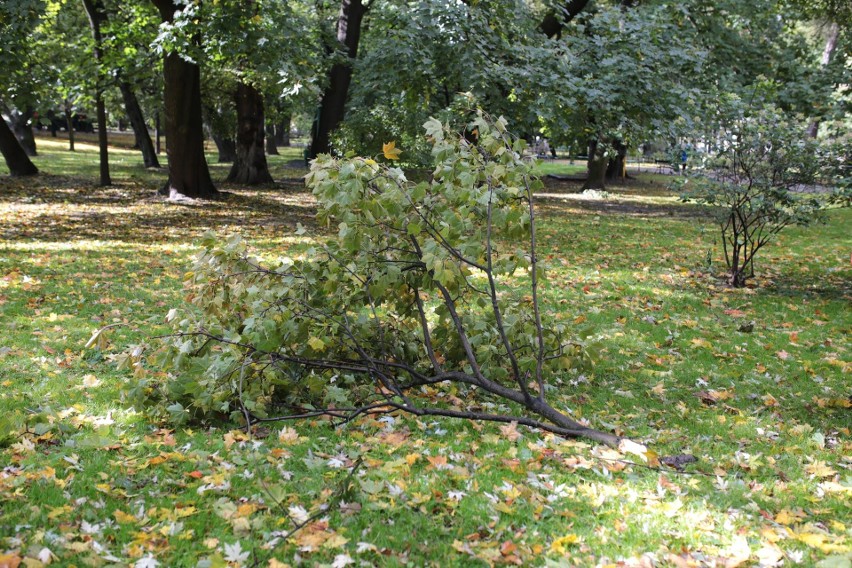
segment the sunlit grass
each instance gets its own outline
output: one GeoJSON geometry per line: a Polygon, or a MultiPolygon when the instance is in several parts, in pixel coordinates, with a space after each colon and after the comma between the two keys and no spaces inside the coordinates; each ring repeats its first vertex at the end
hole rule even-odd
{"type": "MultiPolygon", "coordinates": [[[[207,231],[242,233],[264,257],[300,254],[327,229],[311,224],[315,204],[295,180],[256,190],[229,186],[227,200],[188,206],[167,205],[153,195],[166,173],[139,171],[134,153],[116,153],[115,188],[96,188],[96,150],[81,143],[74,156],[40,138],[44,176],[25,180],[0,179],[0,313],[5,332],[0,347],[0,554],[35,557],[46,547],[59,565],[129,565],[150,554],[164,566],[194,566],[201,557],[220,563],[236,541],[266,566],[271,557],[287,563],[330,564],[341,554],[368,565],[460,566],[500,564],[592,566],[635,563],[723,565],[729,560],[811,566],[826,557],[849,555],[852,488],[849,396],[852,275],[851,211],[833,211],[826,225],[788,231],[758,259],[756,287],[735,291],[724,286],[715,225],[702,209],[677,203],[665,188],[640,179],[612,187],[608,200],[566,198],[557,186],[540,203],[540,254],[547,266],[546,309],[585,338],[595,366],[553,377],[557,406],[597,427],[625,432],[663,456],[690,454],[699,459],[684,472],[609,450],[520,428],[512,440],[498,426],[396,416],[390,424],[367,418],[336,431],[320,420],[277,425],[250,441],[226,422],[176,430],[127,409],[121,393],[135,378],[117,370],[110,358],[144,337],[165,332],[165,314],[187,297],[182,282],[199,237],[207,231]],[[276,541],[294,511],[321,512],[359,455],[366,462],[323,518],[286,541],[276,541]],[[95,330],[112,325],[93,346],[85,347],[95,330]],[[307,236],[295,235],[296,222],[309,227],[307,236]]],[[[282,167],[279,179],[294,180],[300,170],[282,167]]],[[[276,157],[279,166],[299,157],[276,157]]],[[[227,166],[214,166],[220,180],[227,166]]]]}

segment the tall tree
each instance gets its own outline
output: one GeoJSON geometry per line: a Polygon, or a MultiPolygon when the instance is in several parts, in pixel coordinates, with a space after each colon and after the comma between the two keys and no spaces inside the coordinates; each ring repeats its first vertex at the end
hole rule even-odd
{"type": "Polygon", "coordinates": [[[226,181],[252,185],[274,181],[268,169],[264,143],[264,112],[263,95],[252,85],[241,81],[237,87],[235,98],[237,113],[236,153],[233,165],[226,181]]]}
{"type": "MultiPolygon", "coordinates": [[[[121,95],[121,101],[134,133],[136,146],[141,151],[145,168],[160,168],[156,150],[145,119],[143,104],[152,102],[147,93],[156,94],[157,99],[161,98],[162,88],[161,84],[162,76],[159,66],[159,56],[151,47],[151,38],[156,36],[158,20],[156,12],[148,2],[112,2],[105,6],[103,32],[105,44],[104,52],[109,70],[121,95]]],[[[159,109],[159,100],[155,108],[159,109]]]]}
{"type": "Polygon", "coordinates": [[[21,146],[18,140],[3,118],[0,116],[0,150],[9,169],[12,176],[26,176],[38,174],[38,169],[32,162],[29,157],[21,146]]]}
{"type": "Polygon", "coordinates": [[[142,153],[144,166],[147,168],[159,168],[160,166],[156,151],[146,124],[140,103],[130,82],[123,79],[121,72],[117,73],[118,84],[124,103],[126,112],[131,123],[137,145],[142,153]]]}
{"type": "Polygon", "coordinates": [[[104,186],[112,184],[110,177],[106,115],[104,99],[103,59],[103,42],[101,32],[101,25],[105,22],[106,18],[102,2],[98,0],[81,0],[88,17],[94,42],[94,55],[97,71],[95,90],[95,99],[98,128],[100,166],[100,185],[104,186]]]}
{"type": "MultiPolygon", "coordinates": [[[[169,170],[169,180],[160,192],[172,199],[191,198],[211,198],[218,194],[211,177],[204,153],[204,141],[201,102],[201,78],[199,65],[172,49],[166,52],[164,60],[164,100],[166,133],[168,138],[167,151],[169,170]]],[[[172,24],[180,7],[172,0],[151,0],[159,10],[163,23],[172,24]]]]}
{"type": "Polygon", "coordinates": [[[323,91],[312,130],[312,139],[308,157],[314,158],[318,155],[331,152],[330,135],[341,123],[344,119],[347,101],[362,30],[362,21],[371,4],[365,4],[360,0],[342,0],[336,28],[336,44],[327,46],[329,52],[342,51],[342,58],[334,63],[328,72],[327,85],[323,91]]]}

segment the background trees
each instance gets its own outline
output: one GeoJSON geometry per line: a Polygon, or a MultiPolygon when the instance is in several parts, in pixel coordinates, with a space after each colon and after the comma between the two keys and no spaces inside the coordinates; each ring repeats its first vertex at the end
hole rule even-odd
{"type": "Polygon", "coordinates": [[[807,132],[835,139],[845,136],[849,106],[849,9],[833,3],[766,0],[667,3],[594,0],[536,3],[527,0],[464,2],[437,0],[326,0],[319,2],[268,0],[185,3],[101,0],[101,62],[93,60],[95,41],[84,29],[84,5],[71,2],[23,0],[5,6],[7,44],[22,48],[4,50],[3,76],[5,113],[26,151],[36,151],[30,131],[36,117],[66,118],[95,106],[96,94],[103,91],[108,124],[127,116],[147,167],[159,165],[148,130],[161,110],[169,135],[171,187],[175,195],[211,196],[216,194],[204,161],[204,141],[212,136],[224,161],[233,163],[228,179],[243,184],[270,182],[265,155],[287,136],[291,117],[307,126],[306,155],[374,152],[387,140],[396,140],[408,164],[428,164],[429,150],[418,128],[429,116],[465,123],[459,93],[468,93],[488,112],[506,117],[528,140],[542,135],[568,152],[589,155],[587,188],[604,187],[606,179],[624,175],[627,155],[645,144],[667,151],[682,147],[709,148],[720,135],[720,119],[730,101],[770,103],[806,125],[807,132]]]}

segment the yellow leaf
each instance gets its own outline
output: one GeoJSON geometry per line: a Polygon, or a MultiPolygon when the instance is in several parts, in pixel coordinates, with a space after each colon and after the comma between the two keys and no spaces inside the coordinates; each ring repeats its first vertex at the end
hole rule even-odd
{"type": "Polygon", "coordinates": [[[420,454],[414,453],[410,453],[405,456],[406,463],[410,466],[414,464],[421,456],[420,454]]]}
{"type": "Polygon", "coordinates": [[[826,477],[830,477],[838,473],[823,461],[818,460],[808,465],[804,468],[806,472],[817,477],[823,478],[826,477]]]}
{"type": "Polygon", "coordinates": [[[52,520],[54,520],[59,517],[63,515],[72,511],[72,507],[65,505],[67,506],[62,506],[54,508],[48,513],[47,517],[52,520]]]}
{"type": "Polygon", "coordinates": [[[238,517],[245,517],[251,515],[259,509],[258,505],[253,503],[244,503],[239,505],[236,513],[238,517]]]}
{"type": "Polygon", "coordinates": [[[395,141],[392,141],[387,143],[383,144],[382,151],[385,158],[389,160],[398,160],[402,150],[396,148],[395,141]]]}
{"type": "Polygon", "coordinates": [[[318,351],[323,351],[325,347],[325,343],[321,339],[311,336],[308,341],[308,344],[313,350],[318,351]]]}
{"type": "Polygon", "coordinates": [[[494,505],[494,509],[499,512],[507,514],[513,514],[514,510],[510,506],[503,502],[499,502],[494,505]]]}
{"type": "Polygon", "coordinates": [[[795,517],[791,514],[789,510],[785,509],[777,514],[775,518],[775,522],[779,524],[786,525],[790,525],[795,521],[795,517]]]}
{"type": "Polygon", "coordinates": [[[129,523],[133,523],[137,522],[137,518],[134,516],[124,512],[118,509],[116,509],[113,514],[116,520],[121,524],[129,523]]]}
{"type": "Polygon", "coordinates": [[[555,553],[562,555],[567,554],[567,547],[577,543],[579,541],[579,537],[575,534],[568,534],[555,540],[552,544],[550,550],[555,553]]]}
{"type": "Polygon", "coordinates": [[[650,389],[652,393],[658,396],[662,397],[664,394],[666,390],[664,385],[663,382],[659,382],[659,383],[655,385],[652,389],[650,389]]]}

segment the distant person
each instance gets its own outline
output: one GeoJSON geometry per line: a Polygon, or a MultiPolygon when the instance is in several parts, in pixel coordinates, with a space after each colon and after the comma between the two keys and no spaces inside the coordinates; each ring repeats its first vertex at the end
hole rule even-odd
{"type": "Polygon", "coordinates": [[[686,169],[687,165],[688,155],[686,148],[682,148],[680,155],[680,160],[681,170],[682,174],[685,174],[686,169]]]}

